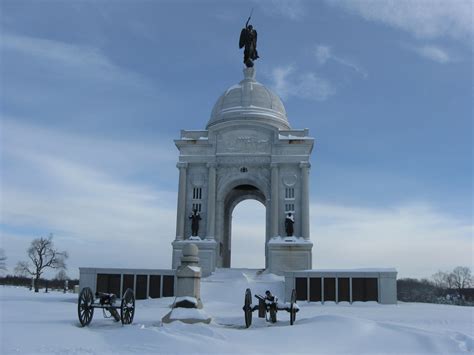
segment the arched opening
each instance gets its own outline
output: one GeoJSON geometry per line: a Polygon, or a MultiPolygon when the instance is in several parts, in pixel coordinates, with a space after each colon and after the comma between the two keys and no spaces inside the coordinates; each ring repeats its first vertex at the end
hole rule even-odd
{"type": "Polygon", "coordinates": [[[265,251],[266,241],[268,240],[269,218],[268,200],[262,191],[253,184],[244,182],[233,187],[226,195],[222,208],[223,233],[220,239],[220,247],[221,267],[239,267],[250,267],[267,268],[267,252],[265,251]],[[260,255],[265,255],[265,262],[262,264],[259,257],[253,262],[248,258],[244,257],[246,252],[248,256],[255,253],[249,249],[255,249],[260,250],[259,245],[263,245],[263,253],[260,255]],[[246,246],[242,245],[243,249],[247,248],[247,250],[242,250],[241,254],[234,263],[234,252],[233,248],[237,242],[239,237],[247,241],[246,246]],[[244,201],[248,201],[253,206],[252,210],[258,215],[252,216],[251,210],[247,211],[246,209],[239,213],[240,208],[236,209],[237,215],[234,214],[235,207],[244,201]],[[246,226],[250,226],[250,221],[254,221],[253,226],[257,229],[253,231],[246,226]],[[240,235],[234,235],[235,231],[241,232],[240,235]],[[257,225],[263,225],[263,229],[259,229],[257,225]],[[261,206],[263,204],[263,215],[261,206]],[[257,212],[260,208],[260,214],[257,212]],[[237,217],[237,221],[233,221],[237,217]]]}
{"type": "Polygon", "coordinates": [[[266,216],[265,206],[259,201],[252,199],[247,199],[237,204],[232,213],[230,222],[232,231],[231,238],[231,248],[232,252],[231,267],[238,268],[256,268],[261,269],[265,268],[265,236],[266,228],[265,224],[266,216]]]}

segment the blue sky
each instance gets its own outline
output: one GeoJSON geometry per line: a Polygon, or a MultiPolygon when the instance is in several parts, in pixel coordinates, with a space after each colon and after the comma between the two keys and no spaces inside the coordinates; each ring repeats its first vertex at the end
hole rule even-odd
{"type": "MultiPolygon", "coordinates": [[[[472,185],[473,49],[472,3],[468,1],[393,1],[389,0],[315,1],[46,1],[5,0],[1,2],[1,53],[1,235],[11,271],[33,237],[54,233],[57,246],[70,251],[69,274],[77,275],[77,266],[170,267],[177,192],[177,151],[173,142],[181,129],[204,129],[217,96],[242,78],[242,53],[237,48],[238,34],[253,7],[252,21],[258,33],[257,79],[278,93],[283,100],[292,128],[308,128],[316,143],[311,162],[311,236],[314,243],[314,267],[340,267],[395,266],[402,276],[428,276],[439,270],[473,263],[472,185]]],[[[244,201],[236,208],[233,227],[234,266],[263,266],[263,207],[252,201],[244,201]],[[251,251],[245,249],[249,242],[256,245],[251,251]]]]}

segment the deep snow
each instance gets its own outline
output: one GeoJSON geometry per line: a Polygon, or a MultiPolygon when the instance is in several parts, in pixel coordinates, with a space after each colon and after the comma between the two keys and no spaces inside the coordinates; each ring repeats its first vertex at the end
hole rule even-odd
{"type": "Polygon", "coordinates": [[[474,351],[474,335],[473,324],[474,308],[444,305],[401,303],[397,305],[381,305],[374,303],[336,304],[327,302],[323,305],[301,302],[295,325],[289,326],[289,313],[282,311],[278,312],[278,323],[269,324],[254,314],[252,328],[245,329],[242,307],[245,289],[250,286],[252,293],[263,293],[267,288],[281,298],[283,294],[283,281],[281,277],[266,274],[258,275],[255,270],[233,269],[219,271],[202,281],[202,298],[205,311],[214,318],[210,325],[198,324],[190,325],[177,322],[163,325],[160,320],[168,311],[173,298],[138,301],[134,322],[131,326],[124,326],[109,319],[104,319],[100,310],[96,310],[90,326],[81,329],[77,317],[77,295],[55,292],[34,294],[26,288],[0,287],[1,337],[1,354],[22,353],[56,353],[79,354],[128,353],[267,353],[401,353],[406,354],[465,353],[474,351]]]}

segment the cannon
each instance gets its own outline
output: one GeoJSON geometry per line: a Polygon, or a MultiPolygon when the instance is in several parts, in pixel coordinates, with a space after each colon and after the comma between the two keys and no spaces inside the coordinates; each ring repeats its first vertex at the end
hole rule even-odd
{"type": "Polygon", "coordinates": [[[271,294],[269,290],[265,291],[265,296],[259,295],[254,295],[258,300],[258,305],[252,306],[252,295],[251,291],[248,287],[245,293],[244,304],[243,308],[246,328],[249,328],[252,322],[252,313],[258,309],[258,317],[263,318],[273,323],[277,322],[277,312],[283,310],[284,310],[290,313],[290,325],[293,325],[296,319],[296,313],[300,310],[296,302],[296,291],[294,288],[292,291],[290,303],[279,303],[277,297],[271,294]]]}
{"type": "Polygon", "coordinates": [[[117,296],[114,294],[96,292],[95,297],[92,291],[89,287],[85,287],[80,292],[78,300],[78,316],[81,326],[87,326],[92,320],[95,308],[101,308],[103,312],[104,318],[108,318],[113,317],[116,322],[121,321],[122,325],[132,324],[135,310],[135,298],[133,290],[129,288],[126,290],[119,304],[117,304],[117,296]],[[118,310],[120,310],[120,315],[118,311],[118,310]]]}

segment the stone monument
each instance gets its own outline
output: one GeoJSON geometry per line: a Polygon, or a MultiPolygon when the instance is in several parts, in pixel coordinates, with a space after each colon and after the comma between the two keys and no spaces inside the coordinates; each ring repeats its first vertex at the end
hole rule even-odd
{"type": "Polygon", "coordinates": [[[162,323],[169,323],[178,320],[188,324],[201,323],[210,323],[211,319],[202,309],[203,306],[200,295],[201,269],[199,266],[198,248],[195,244],[189,243],[184,246],[182,252],[181,264],[178,268],[176,274],[177,280],[176,293],[176,297],[170,312],[162,318],[162,323]]]}
{"type": "Polygon", "coordinates": [[[224,92],[216,102],[205,131],[181,131],[181,137],[174,141],[180,153],[178,165],[179,180],[176,237],[173,243],[173,269],[179,266],[182,248],[189,242],[196,243],[199,247],[203,276],[207,276],[218,267],[231,267],[231,221],[232,211],[238,203],[246,199],[254,199],[261,202],[266,208],[266,232],[264,237],[266,242],[265,265],[271,272],[281,273],[287,270],[311,269],[312,263],[309,222],[309,161],[315,140],[308,136],[308,129],[291,129],[285,109],[279,97],[255,79],[256,68],[244,68],[244,79],[224,92]],[[192,221],[187,218],[194,210],[200,213],[199,238],[192,237],[192,221]],[[294,221],[292,238],[286,238],[285,220],[288,213],[292,214],[294,221]]]}
{"type": "Polygon", "coordinates": [[[200,264],[204,276],[208,275],[218,267],[231,267],[232,212],[236,205],[246,199],[254,199],[261,202],[266,208],[265,248],[265,267],[272,272],[281,273],[285,271],[312,269],[312,245],[309,227],[309,161],[315,140],[308,135],[308,129],[292,129],[280,98],[256,80],[256,71],[253,61],[259,58],[256,48],[257,42],[257,31],[249,24],[250,16],[240,36],[239,47],[244,48],[244,79],[227,89],[217,100],[205,129],[200,131],[181,131],[181,137],[174,141],[180,153],[178,162],[179,176],[176,235],[173,245],[172,267],[177,268],[180,262],[181,252],[187,243],[196,243],[199,247],[200,264]],[[286,218],[291,215],[291,236],[287,236],[290,227],[286,218]]]}

